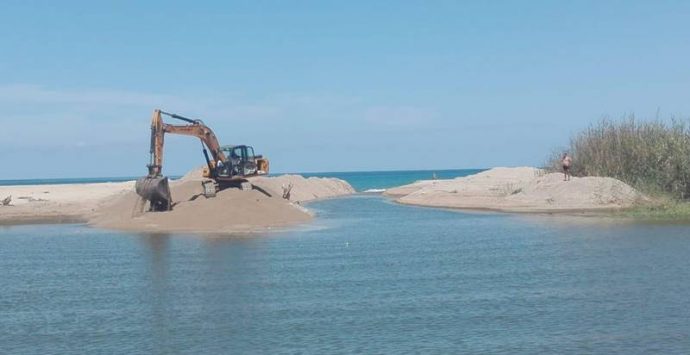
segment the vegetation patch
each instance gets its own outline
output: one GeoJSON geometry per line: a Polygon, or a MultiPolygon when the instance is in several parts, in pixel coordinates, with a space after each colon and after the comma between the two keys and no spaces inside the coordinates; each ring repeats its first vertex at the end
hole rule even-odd
{"type": "MultiPolygon", "coordinates": [[[[667,121],[658,120],[640,121],[631,116],[617,121],[604,119],[592,125],[572,138],[569,146],[566,150],[573,159],[572,176],[602,176],[616,178],[632,186],[650,198],[646,201],[642,202],[637,207],[620,213],[630,217],[656,219],[681,219],[690,221],[690,126],[687,121],[674,119],[667,121]]],[[[560,171],[562,151],[553,153],[546,166],[553,171],[560,171]]]]}

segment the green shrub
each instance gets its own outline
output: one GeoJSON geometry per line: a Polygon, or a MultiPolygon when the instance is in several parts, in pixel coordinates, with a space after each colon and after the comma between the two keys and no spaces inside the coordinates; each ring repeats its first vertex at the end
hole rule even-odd
{"type": "MultiPolygon", "coordinates": [[[[647,193],[669,195],[675,198],[686,199],[690,198],[690,127],[686,121],[676,120],[665,122],[659,120],[649,121],[638,121],[632,116],[624,120],[616,121],[605,119],[600,121],[573,137],[567,150],[573,159],[572,174],[576,176],[605,176],[617,178],[647,193]]],[[[561,151],[551,157],[549,163],[550,167],[560,170],[561,151]]]]}

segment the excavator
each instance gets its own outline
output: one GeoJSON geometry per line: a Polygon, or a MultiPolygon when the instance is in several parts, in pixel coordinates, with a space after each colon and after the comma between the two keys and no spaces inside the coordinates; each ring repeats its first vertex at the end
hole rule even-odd
{"type": "Polygon", "coordinates": [[[156,109],[153,113],[151,121],[150,160],[148,166],[148,175],[137,180],[135,185],[135,189],[138,195],[149,202],[149,211],[169,211],[173,207],[168,177],[162,176],[164,139],[166,134],[175,134],[195,137],[200,139],[206,164],[203,169],[202,176],[208,180],[202,182],[205,196],[212,197],[218,191],[230,186],[240,186],[250,177],[269,174],[269,161],[261,155],[255,155],[253,147],[246,145],[220,145],[213,131],[199,119],[193,119],[156,109]],[[174,125],[163,122],[162,115],[185,122],[184,124],[174,125]]]}

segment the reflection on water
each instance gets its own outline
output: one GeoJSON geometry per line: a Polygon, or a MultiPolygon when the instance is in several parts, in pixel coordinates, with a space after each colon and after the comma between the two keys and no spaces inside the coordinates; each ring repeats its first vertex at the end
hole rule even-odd
{"type": "Polygon", "coordinates": [[[0,231],[0,342],[4,353],[205,353],[388,353],[415,352],[462,353],[466,352],[633,353],[688,353],[690,293],[690,227],[669,225],[575,223],[546,217],[532,217],[488,213],[478,214],[410,207],[388,203],[379,196],[370,195],[319,202],[311,206],[319,212],[317,227],[270,235],[235,238],[127,234],[95,230],[76,225],[11,227],[0,231]]]}
{"type": "Polygon", "coordinates": [[[152,317],[152,330],[154,347],[164,353],[171,349],[167,349],[167,340],[170,336],[167,325],[169,322],[168,315],[170,311],[167,301],[168,285],[168,264],[167,255],[170,236],[167,234],[149,234],[142,235],[140,240],[148,252],[147,255],[149,259],[149,270],[151,282],[150,293],[149,291],[152,317]]]}

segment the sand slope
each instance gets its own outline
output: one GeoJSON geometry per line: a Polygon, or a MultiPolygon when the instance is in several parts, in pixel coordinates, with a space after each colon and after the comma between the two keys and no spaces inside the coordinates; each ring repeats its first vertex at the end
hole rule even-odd
{"type": "Polygon", "coordinates": [[[601,177],[573,177],[571,181],[563,181],[563,175],[558,173],[547,174],[544,170],[528,167],[517,168],[496,168],[470,176],[447,180],[427,180],[388,190],[384,194],[395,198],[399,203],[425,206],[518,212],[570,212],[603,210],[629,208],[645,197],[630,186],[616,179],[601,177]]]}

